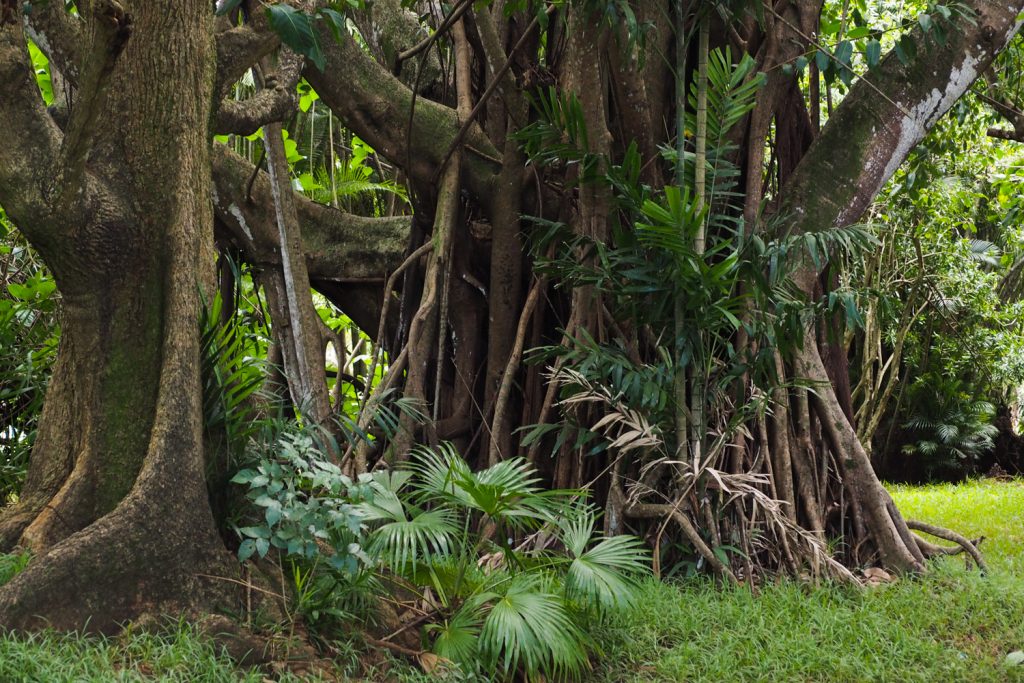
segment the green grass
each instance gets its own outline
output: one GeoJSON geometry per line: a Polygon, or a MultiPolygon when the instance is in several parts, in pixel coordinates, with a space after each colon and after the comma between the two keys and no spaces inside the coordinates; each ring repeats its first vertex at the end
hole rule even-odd
{"type": "Polygon", "coordinates": [[[865,591],[831,585],[813,587],[786,581],[763,587],[757,597],[744,588],[720,590],[705,581],[675,586],[649,581],[640,608],[609,625],[603,635],[604,655],[591,680],[615,681],[1024,681],[1024,667],[1007,668],[1002,664],[1006,653],[1024,648],[1024,525],[1024,484],[983,481],[954,486],[892,487],[894,500],[910,517],[954,528],[970,536],[986,535],[983,547],[992,570],[988,578],[966,569],[961,558],[947,558],[934,565],[928,575],[865,591]]]}
{"type": "Polygon", "coordinates": [[[15,553],[13,554],[0,554],[0,586],[8,582],[27,565],[29,558],[28,553],[15,553]]]}
{"type": "Polygon", "coordinates": [[[900,485],[890,487],[894,499],[905,516],[951,528],[971,538],[983,535],[987,538],[981,546],[985,558],[994,569],[1001,569],[1024,577],[1024,481],[1019,480],[1007,482],[985,479],[956,484],[945,484],[914,487],[900,485]]]}
{"type": "MultiPolygon", "coordinates": [[[[601,654],[586,680],[610,683],[622,681],[808,681],[821,682],[892,681],[1024,681],[1024,667],[1007,668],[1002,664],[1006,653],[1024,648],[1024,483],[983,481],[954,485],[891,488],[898,505],[912,518],[951,527],[969,536],[985,535],[984,551],[992,570],[988,578],[966,569],[961,558],[947,558],[934,565],[928,575],[865,591],[832,585],[812,586],[785,580],[762,588],[757,596],[742,588],[720,590],[706,580],[673,585],[647,581],[638,608],[605,624],[598,633],[601,654]]],[[[226,658],[217,656],[212,646],[183,625],[161,638],[139,633],[106,640],[49,634],[18,638],[0,635],[0,681],[263,681],[263,674],[236,671],[226,658]]],[[[436,681],[400,664],[375,681],[436,681]]],[[[0,583],[7,581],[22,561],[0,556],[0,583]]]]}
{"type": "Polygon", "coordinates": [[[263,675],[240,673],[225,659],[217,656],[210,643],[198,637],[186,626],[171,634],[160,637],[142,634],[110,639],[46,633],[18,637],[0,635],[0,680],[11,683],[46,682],[58,683],[151,681],[155,680],[206,683],[243,681],[257,683],[263,680],[263,675]]]}

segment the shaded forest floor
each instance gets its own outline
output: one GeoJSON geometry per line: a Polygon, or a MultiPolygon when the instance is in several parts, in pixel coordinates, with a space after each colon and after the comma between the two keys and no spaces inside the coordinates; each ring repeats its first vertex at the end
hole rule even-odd
{"type": "MultiPolygon", "coordinates": [[[[957,529],[968,536],[986,535],[982,548],[992,570],[988,578],[966,568],[961,558],[949,558],[937,564],[925,578],[898,581],[862,591],[826,585],[813,586],[787,581],[763,587],[756,597],[743,587],[721,591],[703,579],[671,583],[647,582],[637,609],[603,628],[598,642],[601,654],[588,681],[1024,681],[1024,666],[1006,666],[1006,654],[1024,648],[1024,483],[984,480],[964,484],[891,488],[898,505],[911,517],[957,529]]],[[[165,637],[128,633],[112,640],[44,635],[26,639],[0,636],[0,681],[214,681],[317,680],[295,676],[265,678],[266,674],[240,672],[187,627],[181,626],[165,637]]],[[[381,681],[437,681],[402,663],[384,661],[377,669],[360,673],[381,681]]],[[[364,655],[354,645],[336,660],[335,678],[345,681],[355,674],[364,655]]],[[[16,561],[0,557],[0,583],[16,561]]]]}

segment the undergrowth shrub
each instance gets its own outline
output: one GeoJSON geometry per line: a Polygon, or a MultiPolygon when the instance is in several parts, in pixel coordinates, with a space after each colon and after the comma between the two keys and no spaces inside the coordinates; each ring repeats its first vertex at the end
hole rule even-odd
{"type": "Polygon", "coordinates": [[[630,536],[603,537],[596,531],[597,513],[580,492],[543,490],[533,468],[519,457],[474,473],[450,445],[417,449],[408,466],[361,475],[355,480],[343,474],[308,435],[284,433],[233,478],[259,515],[237,529],[242,540],[238,553],[241,560],[277,553],[289,570],[294,591],[293,609],[324,639],[355,616],[366,623],[372,615],[375,596],[385,593],[422,613],[421,641],[445,666],[464,675],[502,681],[520,674],[531,680],[577,678],[587,669],[591,628],[609,614],[632,605],[649,558],[640,540],[630,536]]]}
{"type": "Polygon", "coordinates": [[[411,466],[397,471],[374,473],[369,485],[373,494],[357,507],[369,528],[367,550],[377,560],[381,581],[416,597],[415,602],[427,606],[427,623],[423,630],[425,645],[436,655],[455,664],[464,673],[481,675],[491,680],[509,679],[521,672],[529,680],[576,678],[588,667],[589,626],[605,614],[631,605],[637,593],[637,579],[646,572],[647,554],[640,540],[630,536],[601,537],[595,530],[596,514],[578,492],[544,490],[530,465],[521,458],[506,460],[475,473],[449,444],[433,449],[417,448],[411,466]]]}
{"type": "Polygon", "coordinates": [[[958,379],[925,375],[917,380],[910,389],[910,410],[905,426],[909,442],[902,447],[902,453],[923,459],[924,469],[930,478],[942,473],[974,471],[980,457],[993,448],[998,429],[993,423],[995,416],[995,405],[974,395],[972,386],[958,379]]]}

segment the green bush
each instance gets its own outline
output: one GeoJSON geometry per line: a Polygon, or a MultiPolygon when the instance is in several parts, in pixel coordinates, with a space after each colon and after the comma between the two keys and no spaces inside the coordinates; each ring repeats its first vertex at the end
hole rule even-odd
{"type": "Polygon", "coordinates": [[[915,381],[910,393],[911,414],[904,427],[909,430],[910,442],[903,446],[903,453],[919,456],[926,459],[925,467],[930,476],[942,471],[972,471],[980,456],[993,448],[998,429],[994,426],[995,408],[991,403],[974,397],[974,388],[960,380],[927,375],[915,381]]]}
{"type": "Polygon", "coordinates": [[[288,557],[311,561],[320,558],[331,568],[355,573],[359,559],[368,560],[360,548],[362,537],[362,520],[354,506],[368,494],[369,475],[364,475],[357,484],[348,477],[315,446],[311,435],[286,433],[277,439],[272,448],[261,450],[252,467],[239,471],[231,481],[248,487],[246,497],[262,515],[256,523],[236,529],[243,538],[238,551],[239,560],[244,561],[255,554],[264,558],[272,546],[288,557]]]}
{"type": "Polygon", "coordinates": [[[595,511],[574,492],[542,490],[531,466],[520,458],[503,461],[483,471],[473,472],[452,447],[444,443],[435,450],[419,448],[409,469],[375,473],[369,485],[373,495],[357,507],[369,528],[367,552],[380,561],[381,581],[396,583],[400,593],[416,595],[428,605],[429,621],[423,631],[427,647],[468,674],[486,675],[490,680],[510,678],[521,672],[529,680],[578,677],[586,667],[591,620],[633,604],[640,577],[646,570],[647,554],[640,540],[629,536],[598,538],[595,533],[595,511]]]}

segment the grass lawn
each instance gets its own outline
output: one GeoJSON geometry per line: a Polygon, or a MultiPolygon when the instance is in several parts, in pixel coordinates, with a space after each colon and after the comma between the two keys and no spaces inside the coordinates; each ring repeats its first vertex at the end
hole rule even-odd
{"type": "MultiPolygon", "coordinates": [[[[992,571],[987,578],[965,568],[962,558],[949,558],[937,563],[927,575],[864,591],[824,584],[816,587],[785,581],[763,587],[756,597],[743,588],[721,590],[704,580],[675,585],[647,581],[638,608],[604,626],[598,636],[601,654],[588,681],[845,681],[1024,681],[1024,667],[1004,666],[1005,654],[1024,648],[1024,482],[1002,483],[988,480],[957,485],[891,488],[896,503],[912,518],[954,528],[968,536],[987,536],[982,547],[992,571]]],[[[167,638],[130,634],[111,640],[45,635],[26,638],[0,637],[0,682],[37,681],[264,681],[261,674],[239,672],[185,626],[167,638]]],[[[381,681],[436,681],[399,664],[381,681]]],[[[16,559],[0,556],[0,584],[16,567],[16,559]]]]}
{"type": "Polygon", "coordinates": [[[895,500],[908,517],[950,527],[970,536],[986,535],[982,548],[992,571],[983,579],[958,557],[941,560],[926,576],[864,591],[834,586],[810,587],[787,581],[764,587],[756,598],[746,589],[718,590],[705,581],[672,586],[650,581],[640,609],[610,626],[604,635],[604,656],[592,680],[610,681],[1024,681],[1024,666],[1006,668],[1003,663],[1006,653],[1024,648],[1024,483],[985,480],[963,484],[891,488],[895,500]]]}

